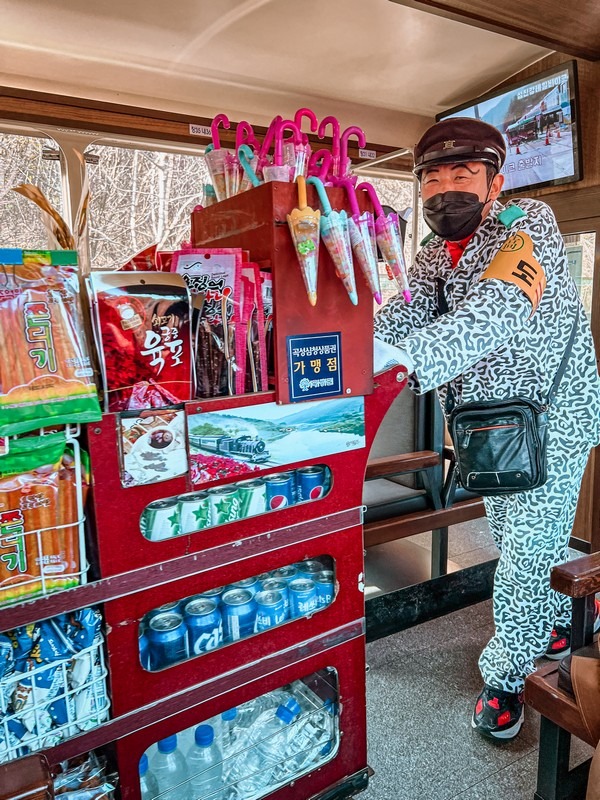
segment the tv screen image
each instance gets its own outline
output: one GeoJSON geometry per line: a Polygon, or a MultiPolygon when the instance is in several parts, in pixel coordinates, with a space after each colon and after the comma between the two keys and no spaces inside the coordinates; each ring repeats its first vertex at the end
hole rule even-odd
{"type": "Polygon", "coordinates": [[[567,62],[517,85],[489,94],[469,103],[438,115],[438,120],[454,117],[478,118],[496,127],[503,135],[507,149],[506,161],[502,170],[505,177],[503,193],[509,194],[522,190],[577,181],[581,176],[579,149],[578,125],[576,109],[576,81],[575,62],[567,62]]]}

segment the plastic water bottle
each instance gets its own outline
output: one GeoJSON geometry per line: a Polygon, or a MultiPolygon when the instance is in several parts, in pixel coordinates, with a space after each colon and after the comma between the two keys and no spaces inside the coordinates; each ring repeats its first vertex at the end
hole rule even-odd
{"type": "Polygon", "coordinates": [[[210,725],[202,724],[197,727],[195,733],[195,743],[187,753],[187,766],[190,777],[189,783],[191,800],[223,800],[223,789],[222,772],[223,768],[221,752],[214,740],[214,730],[210,725]]]}
{"type": "Polygon", "coordinates": [[[228,757],[233,751],[238,749],[235,745],[235,737],[236,719],[238,714],[237,707],[234,707],[221,714],[221,747],[224,758],[228,757]]]}
{"type": "Polygon", "coordinates": [[[144,753],[139,762],[139,769],[140,789],[142,800],[154,800],[159,794],[158,784],[155,777],[149,770],[148,755],[144,753]]]}
{"type": "Polygon", "coordinates": [[[299,704],[291,697],[286,703],[279,706],[275,712],[269,711],[262,713],[245,736],[245,747],[255,745],[237,756],[231,769],[230,780],[236,781],[238,790],[244,798],[254,796],[277,783],[282,775],[287,769],[286,762],[290,755],[289,749],[290,725],[301,711],[299,704]]]}
{"type": "Polygon", "coordinates": [[[178,749],[177,735],[173,735],[157,742],[157,752],[152,759],[151,770],[157,782],[161,800],[190,800],[187,781],[188,775],[185,759],[178,749]]]}

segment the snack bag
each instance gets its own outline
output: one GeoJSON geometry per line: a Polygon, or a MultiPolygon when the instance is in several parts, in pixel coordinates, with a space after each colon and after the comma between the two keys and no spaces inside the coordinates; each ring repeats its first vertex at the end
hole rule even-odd
{"type": "Polygon", "coordinates": [[[79,294],[79,281],[77,271],[77,253],[73,251],[28,251],[0,249],[0,330],[3,357],[0,361],[0,436],[17,434],[41,428],[49,423],[72,423],[98,421],[101,416],[84,330],[79,294]]]}
{"type": "Polygon", "coordinates": [[[273,300],[273,291],[272,274],[268,271],[261,270],[260,274],[261,278],[262,299],[263,303],[264,325],[265,344],[266,352],[268,381],[270,385],[275,385],[275,379],[274,357],[273,300]]]}
{"type": "Polygon", "coordinates": [[[101,359],[105,390],[105,410],[111,412],[162,407],[190,400],[192,396],[191,368],[192,363],[190,319],[190,299],[185,282],[180,276],[155,272],[97,272],[90,276],[95,333],[101,359]]]}
{"type": "Polygon", "coordinates": [[[237,393],[247,393],[267,390],[268,386],[264,322],[264,313],[261,284],[260,267],[256,264],[244,264],[242,271],[242,324],[239,328],[240,336],[236,336],[236,348],[238,363],[240,367],[245,363],[245,368],[236,374],[237,386],[237,393]]]}
{"type": "Polygon", "coordinates": [[[192,294],[194,307],[201,299],[201,309],[195,322],[194,341],[196,376],[196,397],[211,397],[235,394],[236,386],[235,373],[239,368],[236,362],[235,331],[241,319],[240,305],[242,250],[235,248],[196,248],[175,252],[171,268],[183,276],[192,294]]]}
{"type": "Polygon", "coordinates": [[[47,592],[79,585],[81,566],[77,504],[77,490],[74,458],[67,448],[64,432],[12,440],[9,454],[0,458],[0,605],[36,595],[43,591],[42,574],[47,592]]]}

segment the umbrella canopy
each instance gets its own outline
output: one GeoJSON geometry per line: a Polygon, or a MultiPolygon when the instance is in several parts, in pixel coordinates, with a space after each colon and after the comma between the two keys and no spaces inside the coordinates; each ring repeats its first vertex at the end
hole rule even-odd
{"type": "Polygon", "coordinates": [[[317,300],[317,285],[319,246],[319,233],[320,211],[308,207],[306,193],[306,183],[303,176],[298,176],[297,181],[298,189],[299,207],[293,210],[287,217],[288,224],[295,248],[296,255],[301,269],[310,304],[315,307],[317,300]]]}
{"type": "Polygon", "coordinates": [[[373,214],[367,211],[361,214],[359,209],[354,186],[351,180],[347,179],[338,180],[336,184],[345,188],[351,208],[352,213],[348,220],[348,227],[353,255],[360,268],[374,298],[378,305],[382,303],[381,288],[378,267],[374,220],[373,214]]]}

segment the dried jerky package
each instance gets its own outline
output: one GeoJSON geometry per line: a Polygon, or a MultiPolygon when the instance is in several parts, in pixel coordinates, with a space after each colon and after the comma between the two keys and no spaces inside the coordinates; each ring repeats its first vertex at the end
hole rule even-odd
{"type": "Polygon", "coordinates": [[[192,396],[192,363],[190,309],[190,298],[185,282],[180,276],[155,272],[97,272],[90,276],[95,334],[100,355],[105,389],[105,410],[112,412],[163,407],[189,400],[192,396]]]}
{"type": "Polygon", "coordinates": [[[85,334],[79,295],[79,280],[76,251],[29,251],[0,248],[0,333],[2,358],[0,362],[0,436],[24,433],[51,424],[90,422],[100,420],[100,409],[85,334]]]}
{"type": "Polygon", "coordinates": [[[273,288],[272,275],[270,271],[260,270],[263,307],[263,318],[265,341],[267,365],[268,382],[270,386],[275,386],[274,349],[274,337],[273,288]]]}
{"type": "Polygon", "coordinates": [[[235,248],[198,248],[176,252],[173,257],[172,269],[183,276],[192,294],[192,304],[201,306],[194,322],[194,352],[196,375],[196,396],[204,398],[236,394],[236,373],[239,369],[236,360],[236,327],[241,321],[240,297],[241,285],[242,250],[235,248]],[[196,298],[202,298],[202,303],[196,303],[196,298]]]}
{"type": "Polygon", "coordinates": [[[241,387],[238,392],[249,393],[268,390],[268,381],[266,363],[266,351],[264,321],[264,312],[262,295],[260,269],[257,264],[249,263],[242,267],[242,324],[239,330],[240,336],[236,331],[237,351],[244,355],[238,355],[238,365],[245,364],[245,370],[240,371],[241,387]]]}

